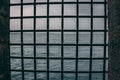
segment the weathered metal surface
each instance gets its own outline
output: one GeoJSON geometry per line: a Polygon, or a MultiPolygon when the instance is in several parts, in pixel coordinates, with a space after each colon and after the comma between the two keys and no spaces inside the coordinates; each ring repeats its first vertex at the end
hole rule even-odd
{"type": "Polygon", "coordinates": [[[8,13],[8,5],[7,7],[8,3],[9,0],[0,0],[0,80],[10,80],[9,75],[9,59],[8,44],[8,28],[9,30],[8,25],[8,15],[7,17],[8,13]]]}

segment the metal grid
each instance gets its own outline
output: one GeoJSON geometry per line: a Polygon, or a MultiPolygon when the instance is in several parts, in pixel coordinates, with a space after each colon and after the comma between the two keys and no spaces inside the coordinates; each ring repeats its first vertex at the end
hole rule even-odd
{"type": "Polygon", "coordinates": [[[28,0],[28,2],[25,2],[25,0],[18,0],[18,2],[15,2],[15,0],[10,0],[10,57],[11,69],[10,67],[11,75],[11,80],[16,80],[15,76],[17,76],[17,79],[24,80],[108,80],[107,77],[107,66],[108,62],[107,41],[107,0],[28,0]],[[58,51],[60,55],[54,56],[52,56],[51,53],[53,51],[58,51]],[[74,10],[71,12],[68,8],[68,7],[73,8],[69,5],[74,6],[74,10]],[[51,25],[56,26],[61,25],[57,28],[51,28],[51,25]],[[27,9],[28,6],[30,11],[29,13],[31,14],[25,14],[28,12],[26,12],[28,8],[27,9]],[[38,54],[38,52],[43,52],[47,54],[42,54],[38,54]],[[71,27],[66,27],[69,23],[71,27]],[[103,8],[98,11],[96,10],[100,8],[103,8]],[[41,24],[42,24],[43,28],[40,28],[41,24]],[[50,66],[54,63],[56,65],[52,66],[50,66]],[[15,9],[17,10],[16,14],[13,13],[15,13],[15,9]],[[81,13],[85,11],[86,14],[81,13]],[[29,27],[28,29],[26,26],[27,24],[29,27]],[[54,66],[57,66],[58,68],[54,68],[54,66]],[[87,27],[81,27],[83,26],[89,26],[87,27]],[[27,64],[31,64],[28,67],[27,64]],[[86,64],[84,66],[84,68],[82,64],[86,64]],[[70,34],[71,38],[68,37],[70,34]],[[87,10],[82,10],[85,8],[87,10]],[[55,39],[57,37],[58,41],[55,39]],[[39,35],[44,35],[45,36],[41,36],[39,35]],[[97,6],[101,7],[97,8],[97,6]],[[55,21],[55,23],[51,22],[55,21]],[[38,51],[41,50],[42,48],[42,51],[38,51]],[[32,53],[29,55],[27,54],[32,53]],[[81,35],[84,34],[84,36],[81,35]],[[28,50],[28,52],[25,51],[28,50]],[[88,24],[90,25],[85,25],[88,24]],[[53,37],[56,36],[55,38],[53,37]]]}

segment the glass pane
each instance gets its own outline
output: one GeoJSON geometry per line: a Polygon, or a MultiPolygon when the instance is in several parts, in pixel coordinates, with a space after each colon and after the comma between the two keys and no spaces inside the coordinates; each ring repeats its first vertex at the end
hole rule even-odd
{"type": "Polygon", "coordinates": [[[63,76],[63,80],[75,80],[75,73],[64,73],[63,76]]]}
{"type": "Polygon", "coordinates": [[[20,30],[21,26],[20,21],[20,19],[10,19],[10,30],[20,30]]]}
{"type": "Polygon", "coordinates": [[[61,57],[61,46],[49,46],[49,53],[50,55],[48,56],[53,57],[61,57]]]}
{"type": "Polygon", "coordinates": [[[41,44],[46,43],[47,43],[47,33],[45,32],[36,32],[36,43],[43,43],[41,44]]]}
{"type": "Polygon", "coordinates": [[[54,30],[59,29],[60,31],[61,27],[61,18],[49,18],[49,29],[56,29],[54,30]]]}
{"type": "Polygon", "coordinates": [[[50,77],[49,80],[61,80],[61,73],[50,73],[50,77]]]}
{"type": "Polygon", "coordinates": [[[52,71],[60,71],[61,69],[61,60],[49,60],[49,70],[52,71]]]}
{"type": "Polygon", "coordinates": [[[55,3],[54,5],[50,5],[49,8],[50,10],[49,15],[55,15],[53,16],[57,15],[61,15],[61,5],[56,4],[58,5],[56,5],[55,3]]]}
{"type": "Polygon", "coordinates": [[[23,51],[24,57],[34,57],[34,50],[33,46],[23,46],[23,51]]]}
{"type": "MultiPolygon", "coordinates": [[[[75,60],[64,60],[64,65],[63,63],[64,71],[75,71],[75,63],[76,65],[75,60]]],[[[69,75],[69,77],[70,77],[70,76],[69,75]]]]}
{"type": "Polygon", "coordinates": [[[102,4],[93,4],[93,15],[104,15],[104,5],[102,4]]]}
{"type": "Polygon", "coordinates": [[[86,16],[86,15],[90,16],[91,15],[90,11],[91,13],[90,8],[90,4],[79,4],[79,15],[82,16],[86,16]]]}
{"type": "Polygon", "coordinates": [[[40,30],[48,28],[47,27],[47,19],[45,18],[36,18],[36,30],[40,30]]]}
{"type": "Polygon", "coordinates": [[[47,47],[45,46],[36,46],[36,57],[46,57],[47,55],[47,47]]]}
{"type": "Polygon", "coordinates": [[[47,74],[45,73],[38,72],[37,75],[37,80],[47,80],[47,74]]]}
{"type": "Polygon", "coordinates": [[[46,16],[47,14],[47,5],[36,5],[36,16],[46,16]]]}
{"type": "Polygon", "coordinates": [[[89,80],[89,73],[78,73],[78,80],[89,80]]]}
{"type": "Polygon", "coordinates": [[[47,69],[47,60],[43,59],[37,59],[36,62],[36,66],[37,70],[42,70],[46,71],[47,69]]]}
{"type": "Polygon", "coordinates": [[[74,32],[64,32],[64,43],[67,44],[76,44],[76,33],[74,32]]]}
{"type": "Polygon", "coordinates": [[[10,3],[20,3],[20,0],[10,0],[10,3]]]}
{"type": "Polygon", "coordinates": [[[10,46],[10,56],[15,56],[20,57],[21,55],[21,46],[10,46]]]}
{"type": "Polygon", "coordinates": [[[93,43],[96,44],[104,44],[104,33],[102,32],[94,32],[93,35],[93,43]]]}
{"type": "Polygon", "coordinates": [[[102,30],[100,29],[104,30],[104,26],[105,22],[104,23],[104,18],[93,18],[93,28],[98,30],[102,30]]]}
{"type": "Polygon", "coordinates": [[[33,32],[23,32],[23,42],[26,43],[33,43],[33,32]]]}
{"type": "Polygon", "coordinates": [[[75,57],[76,57],[76,47],[74,46],[64,46],[64,57],[70,57],[68,58],[75,57]]]}
{"type": "Polygon", "coordinates": [[[83,58],[89,58],[90,56],[90,46],[79,46],[78,51],[78,57],[83,58]]]}
{"type": "Polygon", "coordinates": [[[10,63],[11,61],[11,69],[16,70],[21,70],[21,59],[17,59],[11,58],[10,63]]]}
{"type": "Polygon", "coordinates": [[[35,1],[33,0],[23,0],[23,3],[33,3],[35,1]]]}
{"type": "Polygon", "coordinates": [[[92,73],[92,80],[102,80],[103,78],[103,74],[101,73],[92,73]]]}
{"type": "Polygon", "coordinates": [[[103,69],[103,60],[92,60],[92,71],[102,71],[103,69]]]}
{"type": "Polygon", "coordinates": [[[76,18],[64,18],[64,29],[69,29],[67,30],[72,29],[70,30],[76,29],[76,18]]]}
{"type": "Polygon", "coordinates": [[[79,30],[80,30],[84,29],[82,30],[86,29],[87,29],[87,30],[91,28],[91,23],[90,18],[79,18],[79,30]]]}
{"type": "Polygon", "coordinates": [[[23,16],[33,16],[33,11],[34,13],[33,6],[34,5],[24,5],[23,8],[23,16]]]}
{"type": "Polygon", "coordinates": [[[81,71],[89,71],[89,64],[90,66],[89,60],[78,60],[78,70],[81,71]]]}
{"type": "Polygon", "coordinates": [[[17,17],[21,15],[20,12],[21,14],[21,9],[20,8],[22,7],[18,6],[10,6],[10,17],[17,17]]]}
{"type": "Polygon", "coordinates": [[[34,60],[32,59],[24,59],[24,70],[34,70],[34,60]]]}
{"type": "Polygon", "coordinates": [[[10,35],[10,43],[21,43],[21,33],[19,32],[11,32],[10,35]]]}
{"type": "Polygon", "coordinates": [[[79,32],[79,44],[90,44],[90,37],[91,37],[89,32],[79,32]]]}
{"type": "Polygon", "coordinates": [[[74,4],[65,4],[64,7],[64,15],[76,15],[76,5],[74,4]]]}
{"type": "Polygon", "coordinates": [[[11,80],[22,80],[22,72],[11,71],[11,80]]]}
{"type": "Polygon", "coordinates": [[[34,80],[34,73],[32,72],[24,72],[24,78],[25,76],[24,80],[34,80]]]}
{"type": "Polygon", "coordinates": [[[33,19],[23,19],[23,29],[26,30],[33,30],[33,19]]]}

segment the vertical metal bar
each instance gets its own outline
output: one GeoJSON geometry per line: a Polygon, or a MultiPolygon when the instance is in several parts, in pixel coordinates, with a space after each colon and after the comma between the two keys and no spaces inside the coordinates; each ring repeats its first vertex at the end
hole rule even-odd
{"type": "Polygon", "coordinates": [[[91,44],[90,49],[90,63],[89,72],[90,70],[89,76],[89,80],[92,80],[92,54],[93,50],[92,52],[93,47],[92,49],[93,45],[92,47],[93,41],[93,30],[92,32],[93,28],[93,0],[91,0],[91,31],[90,44],[91,44]]]}
{"type": "Polygon", "coordinates": [[[61,30],[62,30],[61,35],[61,45],[62,43],[61,48],[61,80],[63,80],[63,63],[64,65],[63,60],[64,48],[63,49],[64,36],[63,29],[64,31],[64,16],[63,18],[64,14],[64,3],[63,5],[64,1],[65,0],[62,0],[62,9],[61,14],[62,18],[61,21],[61,27],[62,25],[61,30]]]}
{"type": "Polygon", "coordinates": [[[79,3],[78,2],[80,1],[77,0],[77,3],[76,6],[77,4],[76,9],[76,17],[77,15],[76,22],[76,26],[77,24],[76,29],[77,29],[76,32],[76,74],[75,77],[76,75],[75,80],[78,80],[78,47],[79,35],[79,31],[78,33],[79,27],[79,16],[78,18],[79,14],[79,3]]]}
{"type": "MultiPolygon", "coordinates": [[[[103,62],[103,80],[107,79],[106,78],[105,74],[106,76],[106,45],[104,45],[104,52],[103,59],[104,57],[103,62]]],[[[106,17],[104,17],[104,31],[105,29],[104,34],[104,44],[108,44],[106,42],[107,38],[106,40],[107,36],[106,38],[107,34],[106,32],[107,28],[106,26],[107,26],[106,22],[107,24],[106,20],[107,21],[106,17]]],[[[106,2],[108,1],[104,0],[105,4],[104,2],[104,16],[107,16],[106,12],[107,10],[106,11],[107,6],[106,8],[106,2]]]]}
{"type": "Polygon", "coordinates": [[[36,42],[36,0],[34,0],[34,79],[37,80],[36,75],[36,44],[35,46],[36,42]]]}
{"type": "Polygon", "coordinates": [[[20,13],[21,17],[21,57],[22,61],[21,59],[22,65],[22,80],[24,80],[24,57],[23,59],[24,55],[23,52],[24,54],[23,49],[23,0],[21,0],[21,15],[20,13]]]}
{"type": "Polygon", "coordinates": [[[47,0],[47,80],[49,80],[49,0],[47,0]]]}

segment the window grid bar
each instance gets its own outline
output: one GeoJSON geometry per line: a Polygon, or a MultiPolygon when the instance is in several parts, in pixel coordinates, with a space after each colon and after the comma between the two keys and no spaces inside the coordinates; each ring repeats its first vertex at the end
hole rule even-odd
{"type": "MultiPolygon", "coordinates": [[[[36,16],[35,18],[36,14],[36,0],[34,0],[34,22],[33,20],[34,24],[33,23],[34,31],[34,43],[36,43],[36,16]]],[[[34,75],[34,79],[37,80],[36,76],[37,78],[36,71],[36,45],[34,45],[34,50],[33,48],[34,54],[34,71],[35,69],[34,75]]]]}

